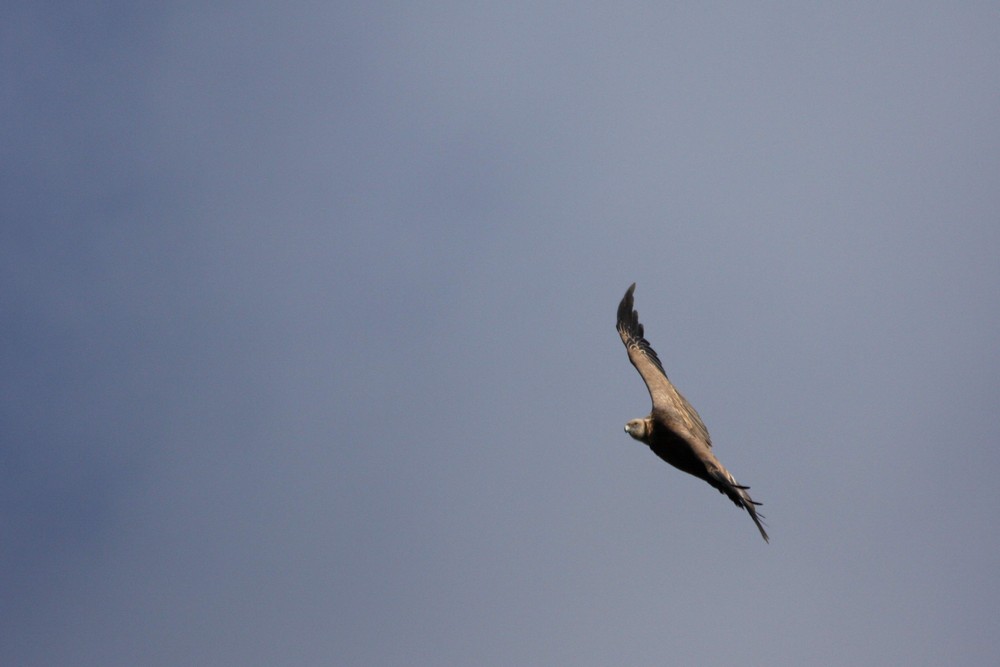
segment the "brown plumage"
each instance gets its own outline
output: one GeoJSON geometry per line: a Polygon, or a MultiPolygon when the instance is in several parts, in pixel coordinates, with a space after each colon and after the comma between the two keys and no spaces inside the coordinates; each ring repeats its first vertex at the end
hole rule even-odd
{"type": "Polygon", "coordinates": [[[756,508],[760,503],[755,502],[748,493],[749,487],[740,485],[714,455],[708,431],[697,412],[670,382],[656,353],[644,337],[643,327],[633,306],[634,282],[624,295],[617,312],[617,329],[627,350],[630,361],[643,378],[652,400],[652,411],[647,417],[630,421],[625,425],[625,431],[634,438],[648,445],[653,452],[669,464],[707,482],[749,513],[765,541],[769,539],[756,508]]]}

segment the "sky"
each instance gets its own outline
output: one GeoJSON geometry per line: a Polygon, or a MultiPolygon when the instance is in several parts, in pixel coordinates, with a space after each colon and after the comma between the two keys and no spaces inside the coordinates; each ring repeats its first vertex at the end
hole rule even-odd
{"type": "Polygon", "coordinates": [[[993,2],[774,3],[514,2],[4,3],[0,22],[0,665],[804,665],[986,665],[1000,658],[1000,446],[1000,11],[993,2]],[[670,467],[622,431],[625,421],[648,414],[649,398],[614,329],[617,304],[633,280],[639,316],[669,375],[707,422],[718,457],[763,505],[772,542],[765,545],[748,517],[706,484],[670,467]]]}

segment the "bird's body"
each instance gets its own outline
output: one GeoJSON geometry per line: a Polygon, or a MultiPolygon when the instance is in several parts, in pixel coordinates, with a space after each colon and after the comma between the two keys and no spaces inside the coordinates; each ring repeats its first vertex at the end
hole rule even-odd
{"type": "Polygon", "coordinates": [[[646,444],[659,457],[676,468],[707,482],[749,513],[765,541],[770,541],[756,509],[759,504],[748,495],[748,487],[739,485],[713,453],[709,433],[697,412],[670,382],[657,355],[644,337],[643,328],[633,307],[634,282],[627,291],[619,306],[617,316],[617,329],[626,348],[631,362],[642,376],[652,399],[652,411],[647,417],[630,421],[625,425],[625,431],[634,438],[646,444]]]}

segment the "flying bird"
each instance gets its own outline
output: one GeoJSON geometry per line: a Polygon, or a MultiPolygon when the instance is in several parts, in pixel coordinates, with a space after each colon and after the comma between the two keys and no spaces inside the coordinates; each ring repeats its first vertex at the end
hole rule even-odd
{"type": "Polygon", "coordinates": [[[635,439],[647,445],[658,456],[671,465],[706,482],[727,496],[739,507],[747,511],[766,543],[770,541],[756,509],[760,504],[750,497],[747,486],[740,485],[714,455],[709,434],[699,415],[669,380],[656,353],[644,337],[644,330],[633,307],[633,293],[636,286],[634,282],[626,292],[618,308],[617,317],[617,329],[626,348],[630,361],[644,380],[652,400],[652,410],[646,418],[630,420],[625,426],[625,432],[635,439]]]}

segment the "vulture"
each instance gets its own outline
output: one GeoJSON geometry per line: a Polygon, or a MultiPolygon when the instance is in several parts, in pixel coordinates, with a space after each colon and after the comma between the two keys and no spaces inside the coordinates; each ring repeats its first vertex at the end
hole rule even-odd
{"type": "Polygon", "coordinates": [[[748,493],[749,487],[739,484],[713,453],[710,436],[699,415],[669,380],[657,355],[644,336],[644,330],[633,307],[633,294],[636,286],[634,282],[626,292],[617,310],[617,328],[632,365],[636,368],[646,385],[652,401],[652,409],[647,417],[628,421],[623,430],[632,437],[645,444],[664,461],[680,470],[703,480],[728,497],[739,507],[746,510],[756,525],[765,542],[769,542],[769,537],[762,523],[763,516],[755,508],[761,504],[752,499],[748,493]]]}

